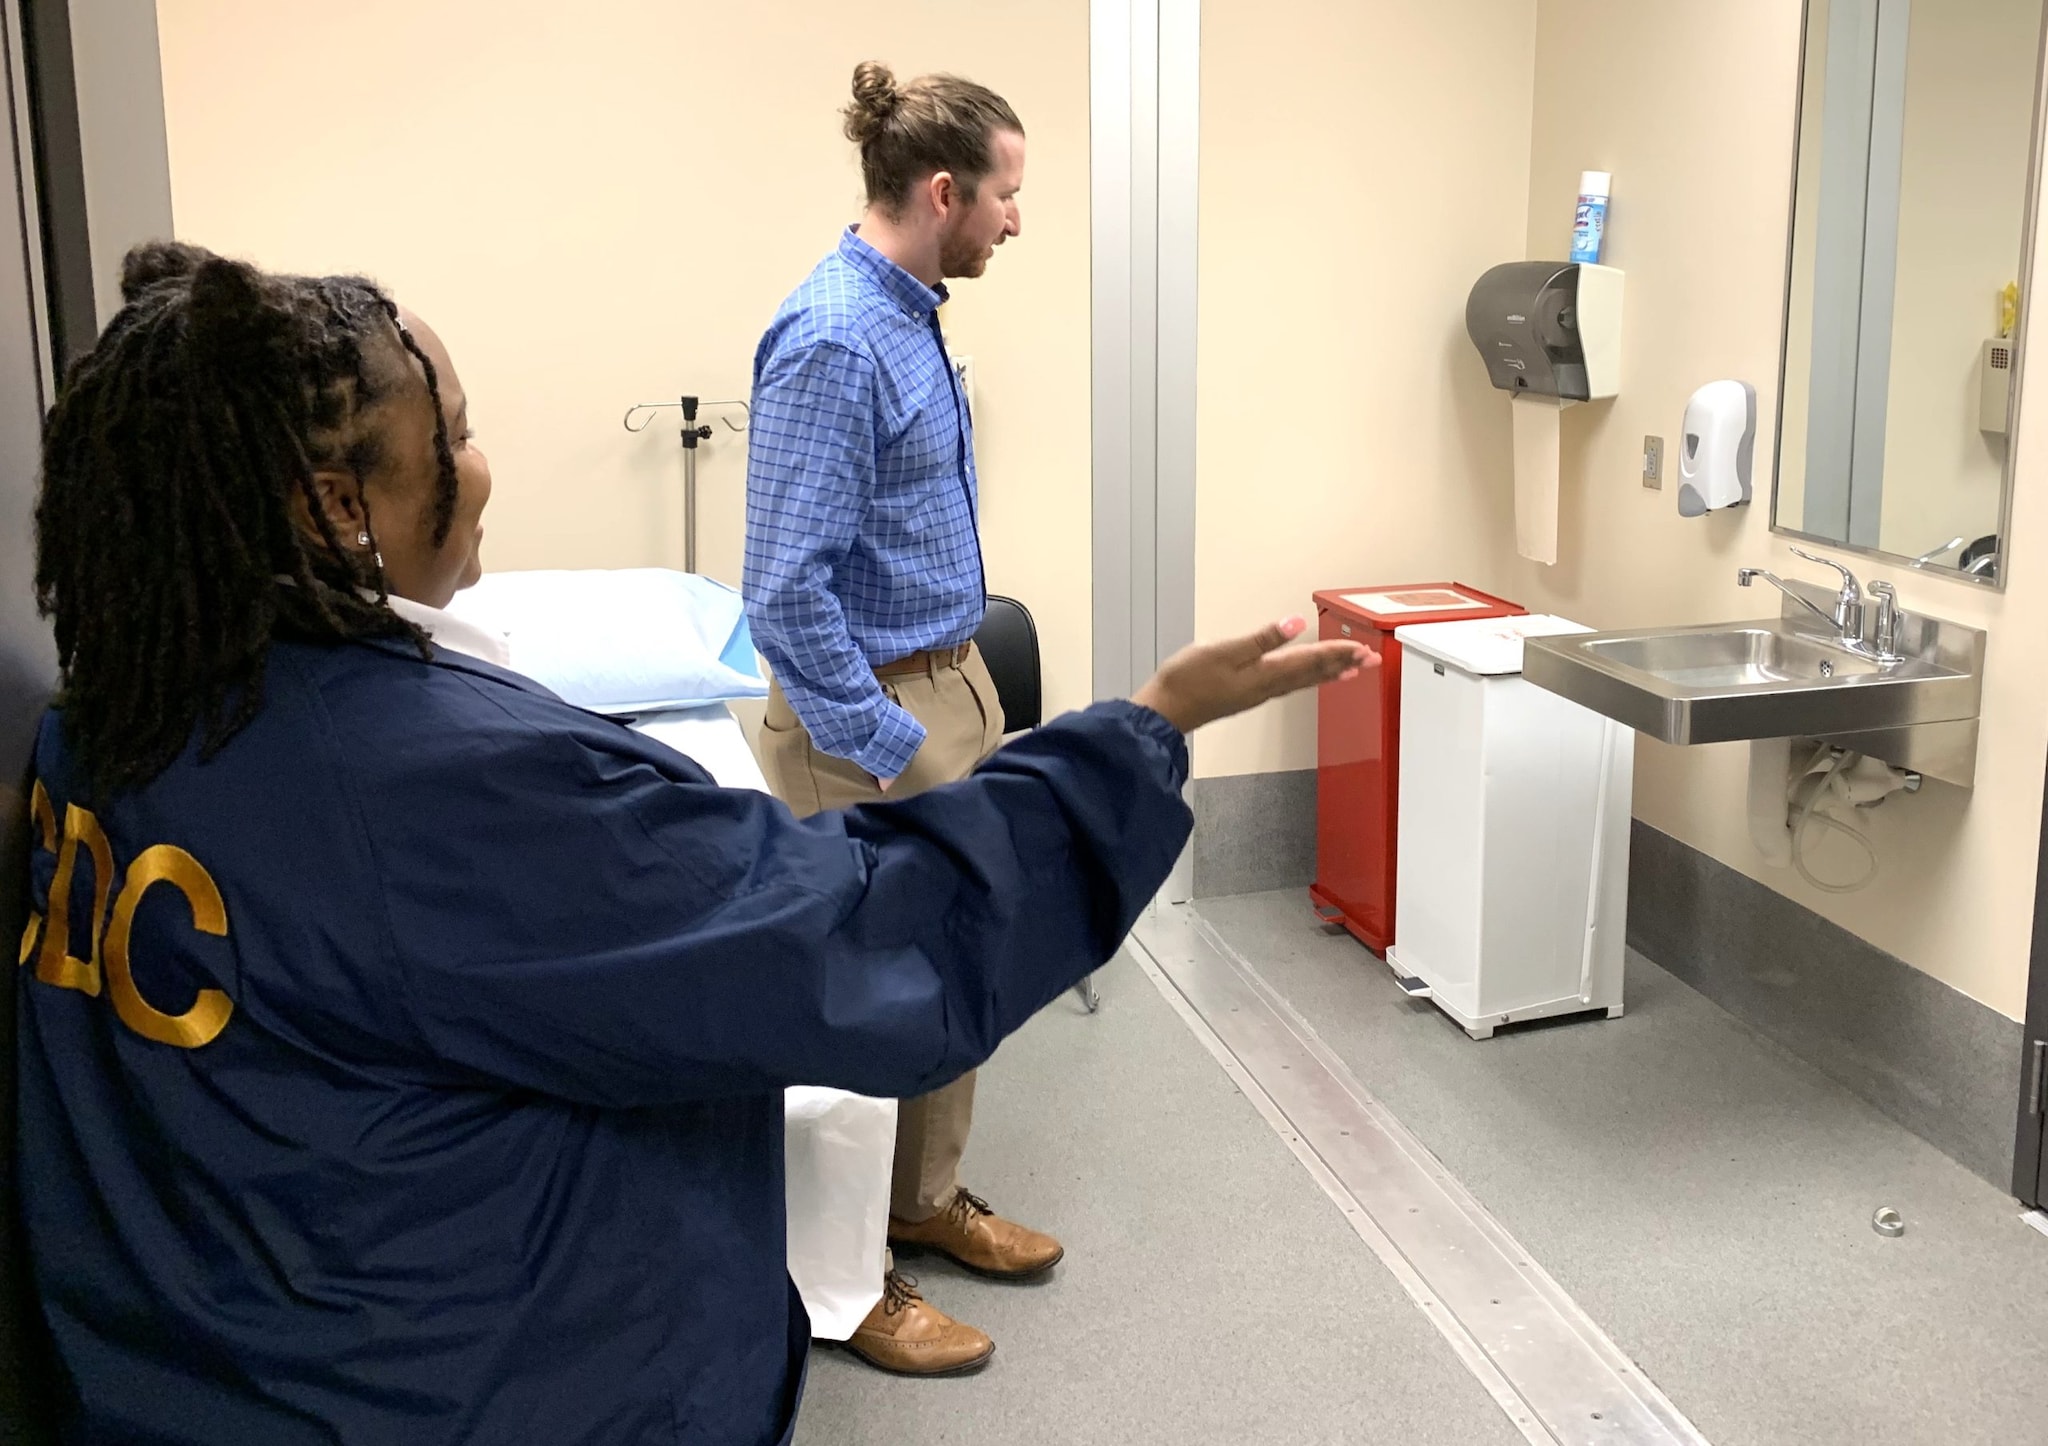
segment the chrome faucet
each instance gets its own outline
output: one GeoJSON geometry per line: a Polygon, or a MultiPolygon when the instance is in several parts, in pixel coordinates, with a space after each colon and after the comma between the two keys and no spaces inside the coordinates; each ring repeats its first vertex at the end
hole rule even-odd
{"type": "Polygon", "coordinates": [[[1787,596],[1830,625],[1844,642],[1861,640],[1863,599],[1859,584],[1848,568],[1794,547],[1795,555],[1834,568],[1841,573],[1843,580],[1832,615],[1791,589],[1783,580],[1766,569],[1745,567],[1738,570],[1737,585],[1748,587],[1755,578],[1761,578],[1771,583],[1787,596]]]}
{"type": "Polygon", "coordinates": [[[1778,588],[1786,597],[1804,607],[1823,622],[1839,631],[1840,625],[1837,619],[1794,591],[1778,576],[1766,569],[1749,567],[1738,568],[1737,581],[1739,586],[1749,587],[1754,579],[1760,578],[1778,588]]]}
{"type": "Polygon", "coordinates": [[[1835,569],[1843,578],[1832,613],[1822,610],[1767,569],[1745,567],[1738,569],[1737,584],[1746,587],[1760,577],[1833,628],[1844,647],[1884,662],[1896,661],[1902,656],[1898,650],[1901,623],[1893,585],[1884,581],[1871,584],[1871,595],[1877,599],[1874,640],[1866,643],[1863,631],[1865,600],[1862,588],[1849,567],[1793,547],[1796,556],[1835,569]]]}
{"type": "Polygon", "coordinates": [[[1894,586],[1890,582],[1878,581],[1871,584],[1870,592],[1878,600],[1873,627],[1872,650],[1878,661],[1896,661],[1903,656],[1899,650],[1901,623],[1894,586]]]}
{"type": "Polygon", "coordinates": [[[1845,641],[1860,641],[1863,634],[1863,616],[1864,600],[1861,588],[1853,572],[1844,565],[1797,548],[1791,548],[1795,555],[1817,564],[1832,568],[1840,574],[1842,580],[1831,621],[1845,641]]]}

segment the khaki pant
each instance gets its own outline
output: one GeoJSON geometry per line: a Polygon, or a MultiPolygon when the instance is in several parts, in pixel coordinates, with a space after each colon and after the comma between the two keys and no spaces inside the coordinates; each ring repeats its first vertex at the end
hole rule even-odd
{"type": "MultiPolygon", "coordinates": [[[[881,678],[883,691],[924,726],[928,736],[906,772],[885,793],[859,765],[818,751],[778,684],[771,688],[761,737],[764,771],[775,794],[800,816],[886,800],[897,800],[970,775],[999,745],[1006,729],[992,679],[978,651],[972,649],[956,667],[936,661],[919,673],[881,678]]],[[[958,1192],[958,1170],[970,1133],[976,1076],[972,1072],[922,1098],[900,1102],[890,1213],[908,1222],[923,1222],[951,1205],[958,1192]]]]}

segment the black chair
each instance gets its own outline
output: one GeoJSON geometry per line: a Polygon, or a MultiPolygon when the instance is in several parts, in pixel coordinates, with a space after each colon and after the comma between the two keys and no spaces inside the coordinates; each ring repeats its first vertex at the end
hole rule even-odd
{"type": "Polygon", "coordinates": [[[1034,728],[1043,721],[1040,648],[1034,621],[1025,606],[1011,597],[988,596],[986,614],[975,640],[991,675],[1006,719],[1007,732],[1019,732],[1034,728]]]}
{"type": "Polygon", "coordinates": [[[1961,570],[1971,573],[1996,575],[1998,559],[1999,538],[1996,534],[1978,538],[1962,550],[1957,565],[1961,570]]]}
{"type": "MultiPolygon", "coordinates": [[[[1043,721],[1042,676],[1040,648],[1035,624],[1027,608],[1015,599],[991,595],[987,600],[986,616],[974,640],[991,675],[1005,718],[1007,732],[1016,733],[1035,728],[1043,721]]],[[[1090,1014],[1099,1010],[1099,998],[1092,975],[1076,986],[1090,1014]]]]}

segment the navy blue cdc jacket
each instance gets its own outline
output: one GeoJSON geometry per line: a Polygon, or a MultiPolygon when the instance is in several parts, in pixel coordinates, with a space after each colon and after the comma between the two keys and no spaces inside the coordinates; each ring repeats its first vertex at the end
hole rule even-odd
{"type": "Polygon", "coordinates": [[[402,645],[274,646],[262,712],[211,762],[188,753],[145,787],[94,805],[53,712],[37,749],[31,920],[20,975],[20,1188],[37,1288],[71,1384],[71,1440],[94,1443],[771,1445],[789,1440],[802,1387],[809,1323],[786,1275],[782,1090],[795,1083],[912,1097],[956,1077],[1112,953],[1187,839],[1185,743],[1163,718],[1130,704],[1102,704],[1013,742],[970,780],[902,803],[799,821],[765,794],[721,789],[684,757],[492,666],[444,651],[428,663],[402,645]]]}

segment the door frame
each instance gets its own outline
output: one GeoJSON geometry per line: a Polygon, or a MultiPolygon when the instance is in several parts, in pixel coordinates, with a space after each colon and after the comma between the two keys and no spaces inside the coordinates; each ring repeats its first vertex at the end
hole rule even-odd
{"type": "MultiPolygon", "coordinates": [[[[0,386],[6,387],[4,426],[29,429],[7,442],[9,456],[38,451],[42,419],[54,391],[53,279],[46,274],[51,243],[50,214],[39,207],[43,174],[76,163],[74,123],[70,158],[45,146],[36,96],[50,97],[52,58],[39,50],[33,14],[24,0],[0,0],[0,108],[6,112],[5,146],[14,169],[15,216],[0,232],[0,313],[9,317],[5,346],[26,348],[0,362],[0,386]]],[[[26,800],[32,740],[56,674],[54,641],[38,616],[31,590],[30,527],[37,468],[9,464],[0,476],[0,685],[8,693],[0,698],[0,938],[16,939],[28,916],[27,862],[31,831],[26,800]]],[[[54,1440],[59,1391],[57,1360],[35,1299],[15,1201],[15,984],[10,978],[0,990],[0,1438],[27,1446],[54,1440]]],[[[68,49],[56,64],[69,75],[68,49]]]]}
{"type": "MultiPolygon", "coordinates": [[[[1090,0],[1091,33],[1092,665],[1097,698],[1126,697],[1169,656],[1194,640],[1200,43],[1200,0],[1090,0]]],[[[1183,903],[1193,895],[1192,852],[1185,850],[1160,898],[1183,903]]]]}
{"type": "Polygon", "coordinates": [[[2037,864],[2027,1001],[2018,1074],[2019,1087],[2012,1191],[2029,1208],[2048,1208],[2048,780],[2044,780],[2043,830],[2037,844],[2037,864]]]}

